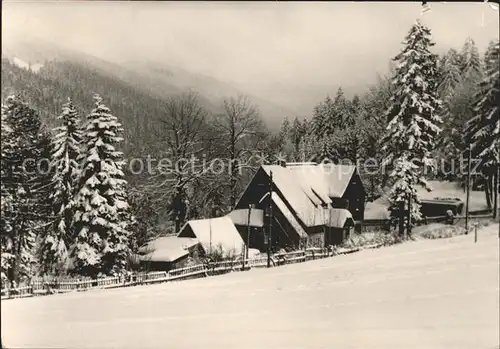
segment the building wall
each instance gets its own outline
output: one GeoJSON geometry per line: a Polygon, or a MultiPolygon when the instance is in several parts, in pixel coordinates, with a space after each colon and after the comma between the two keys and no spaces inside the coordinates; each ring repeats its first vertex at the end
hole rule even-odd
{"type": "Polygon", "coordinates": [[[165,271],[167,272],[173,269],[183,268],[187,264],[189,255],[187,255],[173,262],[167,262],[149,261],[141,262],[141,263],[143,267],[146,271],[165,271]]]}
{"type": "Polygon", "coordinates": [[[241,236],[245,243],[246,244],[248,244],[249,248],[254,248],[259,250],[262,252],[264,248],[263,245],[264,234],[263,229],[265,228],[255,227],[250,227],[250,238],[248,241],[248,226],[236,225],[236,227],[241,236]]]}
{"type": "Polygon", "coordinates": [[[235,209],[247,209],[250,203],[251,204],[257,205],[260,200],[269,190],[269,179],[267,175],[264,170],[260,168],[255,175],[240,198],[236,205],[235,209]]]}
{"type": "MultiPolygon", "coordinates": [[[[236,209],[247,209],[250,204],[254,204],[256,208],[261,209],[267,212],[269,201],[266,199],[259,203],[263,196],[269,192],[269,177],[263,168],[259,169],[236,205],[236,209]]],[[[298,247],[300,243],[300,238],[289,222],[283,215],[276,205],[273,204],[273,215],[274,221],[272,227],[272,232],[271,236],[273,249],[287,248],[298,247]]],[[[265,228],[256,228],[251,232],[250,239],[250,243],[249,247],[258,249],[263,252],[267,250],[267,227],[269,223],[267,216],[265,218],[265,228]]],[[[288,202],[281,192],[275,186],[273,190],[283,201],[298,221],[300,221],[293,210],[289,206],[288,202]]],[[[247,242],[247,227],[243,226],[238,226],[237,228],[245,243],[247,242]]]]}
{"type": "Polygon", "coordinates": [[[361,221],[364,219],[365,199],[366,194],[362,183],[361,179],[357,173],[352,177],[342,199],[346,202],[347,200],[347,207],[351,213],[353,217],[354,221],[361,221]]]}
{"type": "MultiPolygon", "coordinates": [[[[283,231],[281,227],[288,222],[283,218],[275,215],[271,231],[271,237],[273,250],[286,249],[298,249],[300,244],[300,240],[297,236],[296,240],[291,240],[283,231]]],[[[262,228],[251,227],[249,248],[255,248],[262,252],[267,252],[267,242],[268,226],[267,224],[262,228]]],[[[248,232],[246,226],[237,226],[237,228],[246,244],[248,232]]],[[[288,231],[288,234],[295,234],[295,230],[288,231]]],[[[273,217],[277,212],[273,211],[273,217]]]]}
{"type": "Polygon", "coordinates": [[[330,227],[326,227],[325,232],[325,246],[333,245],[337,245],[341,243],[342,243],[342,229],[330,227]]]}
{"type": "Polygon", "coordinates": [[[307,241],[307,247],[318,247],[323,248],[325,245],[325,234],[323,230],[321,232],[317,232],[309,234],[309,237],[307,241]]]}

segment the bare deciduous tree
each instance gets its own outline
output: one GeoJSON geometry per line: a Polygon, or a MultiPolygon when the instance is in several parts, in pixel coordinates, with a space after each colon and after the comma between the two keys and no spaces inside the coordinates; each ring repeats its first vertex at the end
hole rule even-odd
{"type": "Polygon", "coordinates": [[[229,178],[230,204],[232,208],[234,208],[239,190],[239,180],[244,169],[253,168],[254,165],[251,159],[256,153],[260,143],[263,141],[265,127],[261,119],[258,108],[251,103],[247,97],[239,95],[235,97],[226,98],[223,102],[223,113],[215,117],[215,125],[218,129],[219,133],[220,144],[226,153],[229,166],[228,174],[229,178]]]}
{"type": "Polygon", "coordinates": [[[204,131],[209,113],[201,104],[196,93],[190,92],[181,95],[169,98],[164,105],[165,112],[159,120],[157,132],[162,146],[158,163],[153,164],[153,171],[147,186],[149,190],[154,192],[158,203],[169,203],[168,208],[170,217],[175,221],[175,232],[179,231],[181,225],[188,216],[189,203],[187,199],[190,187],[194,182],[209,174],[210,168],[204,165],[201,159],[206,156],[207,145],[210,141],[204,131]]]}

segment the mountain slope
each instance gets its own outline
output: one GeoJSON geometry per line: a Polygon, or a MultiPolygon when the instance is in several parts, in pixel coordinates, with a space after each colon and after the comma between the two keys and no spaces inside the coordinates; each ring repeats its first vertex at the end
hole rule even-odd
{"type": "Polygon", "coordinates": [[[121,64],[112,63],[87,54],[66,49],[47,41],[38,39],[34,40],[25,40],[2,42],[2,56],[11,60],[15,58],[31,64],[45,64],[45,62],[54,60],[71,63],[95,70],[100,74],[112,78],[117,78],[143,92],[162,98],[190,90],[198,92],[203,103],[209,110],[215,113],[221,112],[221,106],[223,98],[242,94],[247,96],[252,102],[258,106],[265,122],[272,128],[276,128],[285,116],[292,117],[298,114],[294,111],[285,108],[267,100],[250,94],[235,87],[211,77],[189,71],[160,62],[154,62],[146,60],[139,62],[129,62],[121,64]]]}
{"type": "Polygon", "coordinates": [[[163,82],[166,86],[174,86],[182,90],[192,89],[207,99],[219,108],[224,98],[242,94],[248,97],[251,102],[258,106],[264,121],[272,128],[278,127],[284,117],[293,117],[299,114],[294,110],[287,108],[255,95],[229,84],[216,79],[212,77],[197,73],[193,73],[181,68],[167,65],[168,64],[145,61],[139,62],[129,62],[124,64],[125,68],[132,70],[160,84],[163,82]]]}
{"type": "Polygon", "coordinates": [[[85,67],[79,64],[70,62],[50,62],[46,64],[36,73],[21,68],[13,64],[6,59],[2,59],[1,88],[1,96],[3,101],[9,94],[18,93],[40,113],[46,126],[50,127],[54,126],[56,117],[61,111],[61,107],[70,96],[73,100],[82,117],[94,107],[92,97],[95,92],[101,94],[106,104],[123,123],[125,128],[124,145],[127,154],[131,155],[155,141],[155,119],[162,114],[162,99],[130,86],[119,79],[104,75],[96,69],[85,67]]]}

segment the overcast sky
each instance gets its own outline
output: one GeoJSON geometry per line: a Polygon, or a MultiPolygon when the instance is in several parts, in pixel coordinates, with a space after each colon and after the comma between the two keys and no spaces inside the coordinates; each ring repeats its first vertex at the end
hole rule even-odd
{"type": "Polygon", "coordinates": [[[473,37],[482,52],[491,39],[498,39],[499,20],[497,11],[482,3],[430,3],[432,10],[420,16],[421,3],[307,3],[257,2],[253,3],[181,2],[14,2],[2,1],[2,36],[35,35],[114,61],[146,58],[180,66],[243,85],[254,86],[277,82],[311,84],[350,84],[375,78],[376,72],[386,70],[389,59],[399,52],[401,42],[415,19],[419,18],[432,29],[437,51],[452,47],[460,48],[467,36],[473,37]]]}

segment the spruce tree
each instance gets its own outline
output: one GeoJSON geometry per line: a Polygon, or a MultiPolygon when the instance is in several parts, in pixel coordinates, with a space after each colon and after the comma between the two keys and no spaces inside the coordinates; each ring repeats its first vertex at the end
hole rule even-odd
{"type": "Polygon", "coordinates": [[[122,141],[121,135],[123,131],[122,126],[117,119],[103,103],[100,95],[94,95],[95,107],[87,117],[87,124],[84,130],[83,141],[86,148],[82,158],[80,166],[81,170],[78,182],[78,189],[73,206],[74,210],[74,241],[70,251],[71,266],[72,272],[95,277],[99,274],[112,275],[122,272],[127,266],[127,261],[129,253],[129,234],[127,227],[131,219],[128,212],[129,206],[126,199],[124,174],[121,168],[124,164],[122,152],[116,150],[116,146],[122,141]]]}
{"type": "Polygon", "coordinates": [[[352,108],[349,101],[345,99],[344,92],[340,86],[333,101],[328,95],[324,101],[315,106],[312,121],[313,130],[317,137],[321,138],[325,136],[332,136],[336,131],[343,130],[353,123],[351,118],[352,108]]]}
{"type": "Polygon", "coordinates": [[[0,225],[0,246],[2,251],[1,256],[1,279],[2,285],[9,280],[7,275],[14,259],[13,248],[13,243],[11,234],[12,230],[12,205],[13,197],[5,182],[8,180],[8,175],[6,159],[8,155],[15,145],[12,128],[7,120],[6,107],[2,103],[1,126],[1,140],[0,144],[1,148],[1,169],[0,167],[1,175],[1,198],[0,202],[1,206],[0,225]]]}
{"type": "Polygon", "coordinates": [[[442,100],[446,100],[454,95],[455,90],[458,85],[462,82],[460,62],[460,57],[457,51],[451,48],[446,55],[441,63],[441,72],[440,81],[438,87],[438,92],[442,100]]]}
{"type": "Polygon", "coordinates": [[[312,130],[316,136],[320,138],[324,136],[333,132],[331,119],[333,119],[334,109],[334,102],[328,95],[324,101],[315,106],[313,112],[313,117],[311,123],[312,130]]]}
{"type": "Polygon", "coordinates": [[[443,102],[443,131],[439,141],[439,152],[437,155],[447,166],[444,173],[437,173],[437,176],[446,179],[456,179],[458,174],[453,171],[454,163],[459,163],[459,157],[463,149],[461,138],[461,131],[464,121],[464,115],[468,115],[472,105],[469,98],[473,95],[468,87],[464,85],[461,73],[461,66],[460,55],[455,49],[450,49],[443,58],[441,63],[438,90],[439,95],[443,102]]]}
{"type": "Polygon", "coordinates": [[[289,121],[287,117],[285,117],[282,122],[280,126],[279,134],[281,139],[283,140],[289,137],[290,129],[291,131],[291,126],[289,121]]]}
{"type": "Polygon", "coordinates": [[[419,203],[415,186],[419,184],[428,187],[422,169],[433,164],[431,153],[435,144],[435,137],[441,132],[438,124],[442,122],[439,114],[441,107],[441,102],[438,98],[436,77],[437,71],[437,56],[429,51],[434,44],[431,40],[431,31],[417,20],[410,30],[404,41],[404,48],[394,59],[397,65],[393,82],[394,92],[391,99],[391,104],[387,112],[389,122],[384,139],[384,149],[387,153],[385,164],[392,162],[394,164],[390,176],[393,182],[391,193],[391,205],[390,210],[393,215],[398,211],[402,204],[407,204],[411,199],[412,213],[412,220],[420,220],[419,203]]]}
{"type": "Polygon", "coordinates": [[[301,122],[298,118],[299,117],[295,117],[291,127],[291,134],[290,136],[294,147],[295,153],[296,154],[300,153],[299,152],[299,145],[301,140],[305,133],[304,125],[301,122]]]}
{"type": "Polygon", "coordinates": [[[303,136],[299,142],[298,159],[299,162],[308,162],[316,160],[317,146],[317,138],[312,130],[308,130],[303,136]]]}
{"type": "Polygon", "coordinates": [[[500,160],[500,112],[499,108],[500,102],[499,55],[499,44],[497,40],[496,43],[490,45],[486,55],[486,70],[484,79],[479,85],[479,90],[477,95],[474,109],[475,115],[467,122],[464,137],[465,142],[471,146],[472,157],[481,160],[480,167],[486,179],[486,193],[487,203],[490,209],[492,208],[493,194],[494,189],[493,180],[497,172],[497,167],[500,160]]]}
{"type": "Polygon", "coordinates": [[[15,96],[9,96],[2,109],[2,119],[10,128],[12,132],[7,133],[8,142],[2,150],[2,174],[3,194],[8,197],[8,204],[2,213],[3,219],[8,229],[2,232],[2,254],[7,253],[6,258],[2,258],[2,271],[9,280],[18,283],[24,278],[29,277],[32,273],[33,255],[37,233],[46,226],[48,218],[45,214],[45,203],[43,199],[43,188],[46,184],[42,180],[44,176],[40,173],[44,150],[44,136],[41,130],[41,123],[39,115],[31,108],[15,96]]]}
{"type": "Polygon", "coordinates": [[[336,96],[334,102],[334,109],[335,111],[333,120],[331,120],[334,129],[339,130],[343,130],[349,126],[353,125],[352,112],[352,108],[349,101],[345,97],[344,92],[340,86],[337,91],[336,96]]]}
{"type": "Polygon", "coordinates": [[[82,138],[82,133],[79,127],[79,116],[72,103],[71,99],[68,98],[68,102],[64,105],[61,113],[58,118],[62,124],[54,129],[55,137],[54,136],[51,158],[51,167],[54,171],[52,192],[50,198],[52,205],[52,216],[55,217],[52,227],[45,232],[42,237],[39,253],[40,268],[43,273],[56,273],[67,267],[67,249],[73,237],[71,233],[72,221],[74,213],[71,205],[74,198],[76,186],[76,180],[79,173],[78,162],[80,155],[80,146],[82,138]]]}
{"type": "Polygon", "coordinates": [[[282,122],[279,133],[280,150],[279,152],[282,158],[283,158],[287,161],[292,161],[291,159],[295,157],[295,151],[294,153],[295,148],[292,139],[292,130],[291,125],[287,117],[282,122]]]}
{"type": "Polygon", "coordinates": [[[481,58],[478,51],[477,47],[473,39],[469,37],[467,38],[461,51],[461,73],[464,80],[471,80],[475,81],[481,78],[482,73],[481,62],[481,58]]]}

